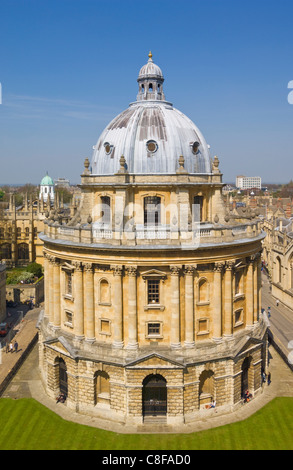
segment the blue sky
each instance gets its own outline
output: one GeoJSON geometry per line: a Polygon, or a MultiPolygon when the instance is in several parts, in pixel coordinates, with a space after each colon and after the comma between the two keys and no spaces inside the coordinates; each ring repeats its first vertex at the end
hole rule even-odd
{"type": "Polygon", "coordinates": [[[0,184],[39,183],[47,170],[52,178],[67,177],[73,183],[79,183],[85,157],[91,158],[93,148],[106,124],[136,99],[138,71],[147,62],[149,49],[153,54],[153,60],[161,67],[165,78],[164,89],[167,100],[193,120],[202,132],[211,148],[211,156],[218,155],[225,182],[234,182],[237,174],[260,175],[264,182],[286,182],[293,178],[293,104],[288,103],[288,84],[293,78],[293,0],[146,0],[0,0],[0,81],[2,85],[2,104],[0,108],[0,184]]]}

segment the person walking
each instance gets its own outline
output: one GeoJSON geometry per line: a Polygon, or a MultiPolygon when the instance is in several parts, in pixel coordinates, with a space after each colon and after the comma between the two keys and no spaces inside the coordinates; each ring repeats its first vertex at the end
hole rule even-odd
{"type": "Polygon", "coordinates": [[[13,346],[12,342],[10,342],[9,347],[9,351],[12,352],[13,352],[13,346]]]}
{"type": "Polygon", "coordinates": [[[280,306],[279,305],[279,300],[277,298],[276,303],[276,307],[280,306]]]}
{"type": "Polygon", "coordinates": [[[18,344],[16,340],[15,342],[14,345],[14,349],[16,353],[18,349],[18,344]]]}

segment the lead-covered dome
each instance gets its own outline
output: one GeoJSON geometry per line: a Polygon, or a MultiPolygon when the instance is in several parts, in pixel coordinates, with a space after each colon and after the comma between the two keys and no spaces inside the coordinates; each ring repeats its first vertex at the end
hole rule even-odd
{"type": "Polygon", "coordinates": [[[130,104],[128,108],[112,120],[102,133],[94,149],[92,160],[92,174],[103,175],[116,174],[120,167],[120,156],[125,157],[128,172],[134,174],[175,174],[179,167],[179,156],[184,156],[184,169],[190,173],[212,173],[211,162],[208,147],[202,134],[193,122],[184,114],[178,110],[169,102],[165,100],[163,89],[164,78],[161,70],[153,61],[150,52],[148,63],[140,69],[138,79],[139,89],[136,102],[130,104]]]}

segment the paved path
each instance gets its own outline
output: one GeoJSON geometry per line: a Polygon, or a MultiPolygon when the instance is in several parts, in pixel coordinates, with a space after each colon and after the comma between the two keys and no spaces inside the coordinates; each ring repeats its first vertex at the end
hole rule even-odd
{"type": "Polygon", "coordinates": [[[174,428],[163,426],[155,428],[154,425],[136,426],[125,426],[100,419],[81,415],[69,409],[63,404],[56,404],[54,400],[48,397],[43,388],[40,378],[38,362],[38,345],[32,346],[35,342],[35,337],[37,332],[36,325],[39,309],[30,311],[25,317],[17,337],[21,350],[17,353],[3,353],[0,369],[2,379],[8,374],[9,370],[13,369],[22,354],[26,354],[25,360],[17,372],[14,372],[12,378],[1,396],[15,399],[22,398],[33,398],[65,419],[70,421],[120,433],[155,432],[192,432],[207,429],[242,420],[250,416],[277,396],[293,396],[293,373],[274,348],[270,345],[270,361],[269,368],[272,378],[271,385],[264,384],[263,393],[246,405],[242,405],[233,413],[219,410],[203,410],[196,423],[174,428]]]}
{"type": "Polygon", "coordinates": [[[269,318],[272,337],[276,345],[283,353],[285,358],[287,359],[293,348],[293,311],[280,302],[278,306],[276,306],[276,299],[270,292],[270,283],[267,275],[263,274],[262,277],[262,306],[268,313],[268,307],[271,306],[271,317],[269,318]]]}

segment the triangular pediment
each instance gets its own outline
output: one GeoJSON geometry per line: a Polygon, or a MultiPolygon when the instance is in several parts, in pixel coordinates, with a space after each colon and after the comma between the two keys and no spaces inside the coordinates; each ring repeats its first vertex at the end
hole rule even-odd
{"type": "Polygon", "coordinates": [[[156,278],[165,279],[167,276],[165,272],[156,269],[152,269],[141,273],[141,275],[143,279],[150,278],[156,278]]]}
{"type": "Polygon", "coordinates": [[[185,365],[173,359],[161,355],[157,353],[151,353],[151,354],[141,357],[127,364],[126,368],[181,368],[179,369],[185,368],[185,365]]]}
{"type": "Polygon", "coordinates": [[[263,341],[262,341],[258,339],[249,337],[250,336],[246,336],[240,340],[236,346],[235,357],[240,356],[245,353],[248,353],[251,349],[251,351],[257,347],[263,344],[263,341]]]}
{"type": "Polygon", "coordinates": [[[76,352],[68,342],[63,336],[59,336],[61,337],[51,339],[45,342],[47,346],[51,346],[55,349],[54,350],[71,357],[75,358],[76,356],[76,352]]]}

